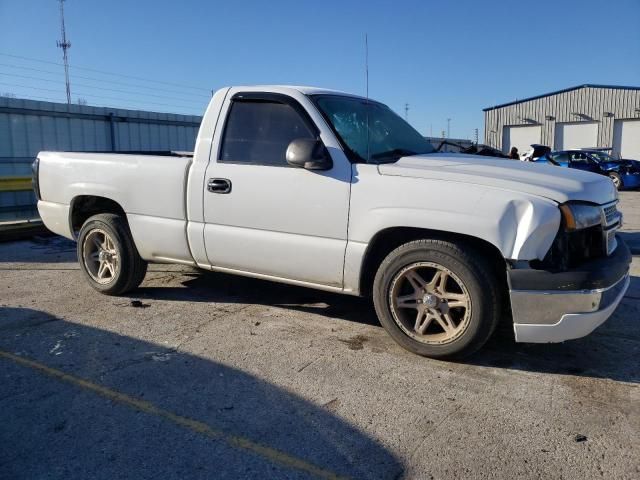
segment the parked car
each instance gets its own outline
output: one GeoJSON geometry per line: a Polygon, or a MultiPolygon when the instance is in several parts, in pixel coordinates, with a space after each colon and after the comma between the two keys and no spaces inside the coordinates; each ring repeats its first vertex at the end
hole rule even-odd
{"type": "Polygon", "coordinates": [[[539,158],[536,162],[543,163],[548,163],[564,167],[572,168],[596,173],[607,176],[612,180],[617,189],[627,188],[631,189],[640,187],[640,161],[634,160],[616,159],[607,153],[599,149],[578,149],[576,150],[571,150],[551,152],[539,158]]]}
{"type": "Polygon", "coordinates": [[[442,139],[437,145],[434,143],[435,152],[442,152],[444,146],[453,147],[453,150],[447,150],[450,152],[452,151],[458,153],[472,154],[476,155],[503,158],[509,158],[508,155],[503,154],[500,150],[483,144],[471,144],[470,146],[466,146],[458,142],[445,139],[442,139]]]}
{"type": "Polygon", "coordinates": [[[479,349],[491,335],[502,313],[512,311],[517,342],[558,342],[587,335],[611,315],[629,286],[630,250],[615,236],[623,217],[617,209],[617,191],[608,179],[578,171],[471,155],[438,152],[409,124],[383,104],[362,97],[309,87],[253,86],[220,89],[213,97],[202,120],[194,155],[40,152],[34,164],[34,183],[40,215],[49,230],[77,241],[78,264],[91,287],[107,295],[122,295],[141,285],[149,262],[176,263],[352,295],[372,296],[377,316],[391,337],[410,351],[430,357],[460,357],[479,349]]]}
{"type": "Polygon", "coordinates": [[[445,139],[438,142],[438,144],[432,143],[436,152],[442,152],[444,146],[453,147],[454,150],[449,150],[457,153],[461,153],[502,158],[509,158],[508,155],[503,154],[500,150],[483,144],[471,144],[470,146],[466,146],[458,142],[445,139]]]}

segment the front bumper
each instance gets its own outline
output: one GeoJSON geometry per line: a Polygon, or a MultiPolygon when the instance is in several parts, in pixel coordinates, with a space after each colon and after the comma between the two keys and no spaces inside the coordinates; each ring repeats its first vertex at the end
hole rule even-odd
{"type": "Polygon", "coordinates": [[[587,262],[579,268],[566,272],[557,273],[535,270],[510,270],[509,275],[510,293],[516,341],[521,342],[543,343],[558,342],[582,337],[590,333],[610,317],[622,299],[630,283],[629,272],[631,253],[622,240],[618,239],[618,247],[610,256],[587,262]]]}

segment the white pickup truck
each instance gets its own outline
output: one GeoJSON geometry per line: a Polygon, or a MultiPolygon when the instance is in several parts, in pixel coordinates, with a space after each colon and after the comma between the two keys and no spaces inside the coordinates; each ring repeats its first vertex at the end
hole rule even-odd
{"type": "Polygon", "coordinates": [[[439,154],[417,131],[383,104],[354,95],[308,87],[254,86],[223,88],[214,95],[204,117],[193,154],[128,154],[41,152],[34,164],[34,184],[41,218],[51,231],[77,241],[78,260],[89,284],[104,294],[119,295],[138,287],[145,275],[148,262],[170,262],[354,295],[372,296],[380,322],[399,344],[417,354],[433,357],[460,357],[478,349],[490,337],[500,317],[512,317],[517,342],[558,342],[587,335],[611,315],[629,286],[630,251],[614,234],[621,224],[616,188],[608,178],[585,172],[500,159],[457,154],[439,154]]]}

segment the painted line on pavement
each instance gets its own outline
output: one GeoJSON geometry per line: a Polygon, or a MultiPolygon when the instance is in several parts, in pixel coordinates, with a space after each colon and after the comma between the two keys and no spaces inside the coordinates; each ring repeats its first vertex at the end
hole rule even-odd
{"type": "Polygon", "coordinates": [[[279,450],[253,441],[244,437],[230,434],[214,428],[203,422],[188,417],[182,416],[156,406],[148,401],[141,400],[81,378],[66,373],[33,360],[8,352],[0,350],[0,357],[54,378],[92,392],[113,401],[153,416],[162,418],[189,430],[213,439],[221,441],[234,448],[248,451],[258,455],[274,463],[290,468],[302,471],[323,479],[339,479],[346,478],[279,450]]]}

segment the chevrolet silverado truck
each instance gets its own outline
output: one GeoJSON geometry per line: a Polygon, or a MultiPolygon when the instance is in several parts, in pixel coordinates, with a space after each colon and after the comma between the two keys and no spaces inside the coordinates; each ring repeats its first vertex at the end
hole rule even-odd
{"type": "Polygon", "coordinates": [[[168,262],[352,295],[372,297],[379,321],[395,341],[412,352],[429,357],[462,357],[483,346],[501,318],[512,319],[517,342],[558,342],[585,336],[611,316],[629,285],[630,250],[615,235],[622,222],[616,190],[609,178],[586,172],[493,158],[437,153],[424,137],[387,106],[367,98],[312,87],[227,87],[216,92],[205,112],[193,154],[87,153],[41,152],[34,163],[34,187],[42,220],[51,231],[77,241],[77,257],[86,280],[101,293],[118,296],[137,288],[143,280],[149,262],[168,262]]]}

